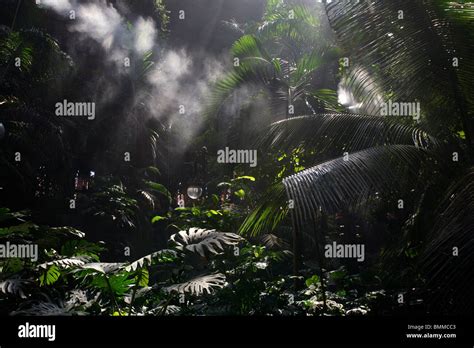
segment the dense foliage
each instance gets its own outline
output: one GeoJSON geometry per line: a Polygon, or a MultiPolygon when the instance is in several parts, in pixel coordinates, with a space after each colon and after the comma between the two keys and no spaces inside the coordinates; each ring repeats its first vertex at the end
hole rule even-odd
{"type": "MultiPolygon", "coordinates": [[[[84,36],[88,28],[73,27],[57,8],[6,0],[0,19],[0,245],[38,246],[37,258],[0,257],[0,313],[16,315],[388,315],[404,313],[465,314],[474,311],[473,130],[474,107],[472,61],[474,6],[466,1],[341,1],[267,0],[259,18],[240,23],[229,15],[219,29],[225,33],[225,63],[212,79],[198,80],[207,65],[190,65],[188,57],[179,58],[186,47],[173,47],[173,30],[181,18],[167,9],[167,1],[153,0],[126,5],[123,1],[86,2],[82,10],[98,9],[118,19],[111,30],[84,36]],[[94,100],[101,117],[93,121],[54,116],[54,104],[64,100],[94,100]],[[391,100],[422,104],[418,117],[381,117],[379,105],[391,100]],[[225,148],[258,150],[258,165],[217,162],[215,153],[225,148]],[[365,246],[364,260],[326,257],[324,247],[333,243],[365,246]],[[160,44],[142,49],[141,26],[160,44]],[[127,50],[129,70],[121,71],[122,52],[127,50]],[[199,110],[183,122],[185,107],[199,110]],[[180,105],[182,93],[191,93],[186,105],[180,105]],[[193,67],[190,77],[181,65],[193,67]],[[151,21],[157,36],[145,24],[151,21]]],[[[189,55],[202,58],[204,54],[198,49],[189,55]]]]}

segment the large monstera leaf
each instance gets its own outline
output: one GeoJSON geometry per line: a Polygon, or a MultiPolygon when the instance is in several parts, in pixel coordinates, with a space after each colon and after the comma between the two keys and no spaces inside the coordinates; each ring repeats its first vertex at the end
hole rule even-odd
{"type": "Polygon", "coordinates": [[[242,241],[242,238],[236,234],[225,232],[218,232],[215,230],[210,230],[195,228],[191,228],[187,231],[183,230],[171,236],[170,240],[175,245],[176,249],[183,251],[187,251],[201,255],[202,257],[206,257],[206,254],[217,254],[224,251],[225,246],[233,246],[242,241]]]}
{"type": "Polygon", "coordinates": [[[124,263],[103,263],[97,262],[95,263],[89,263],[82,266],[83,269],[92,271],[93,272],[106,275],[115,273],[123,269],[124,263]]]}
{"type": "Polygon", "coordinates": [[[69,308],[65,307],[64,308],[62,304],[58,304],[51,302],[37,301],[39,302],[32,302],[28,303],[24,306],[16,311],[11,312],[12,315],[31,316],[70,316],[76,313],[69,308]]]}
{"type": "Polygon", "coordinates": [[[215,290],[222,288],[226,285],[226,280],[225,275],[218,273],[217,274],[207,275],[197,277],[183,283],[172,285],[164,289],[167,292],[171,292],[184,293],[199,296],[205,294],[211,294],[215,292],[215,290]]]}
{"type": "Polygon", "coordinates": [[[88,262],[88,258],[84,257],[72,257],[70,258],[64,258],[56,260],[43,263],[39,265],[38,266],[39,269],[46,269],[54,265],[62,269],[77,268],[79,268],[85,265],[87,260],[88,262]]]}
{"type": "Polygon", "coordinates": [[[10,278],[12,279],[7,279],[1,282],[0,283],[0,293],[4,293],[2,294],[17,296],[23,299],[27,299],[27,296],[25,293],[25,287],[31,283],[31,281],[17,278],[10,278]]]}
{"type": "Polygon", "coordinates": [[[124,268],[128,272],[132,271],[136,271],[137,269],[149,266],[153,264],[154,260],[158,260],[159,261],[163,259],[164,258],[174,259],[177,255],[176,251],[169,249],[163,249],[165,250],[160,250],[147,255],[133,262],[129,265],[124,268]]]}

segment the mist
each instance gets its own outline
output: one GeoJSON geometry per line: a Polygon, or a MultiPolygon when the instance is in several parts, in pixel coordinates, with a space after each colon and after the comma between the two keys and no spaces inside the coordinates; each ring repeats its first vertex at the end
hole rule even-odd
{"type": "MultiPolygon", "coordinates": [[[[157,23],[151,18],[139,17],[131,24],[124,14],[127,10],[123,5],[117,8],[103,0],[92,3],[83,4],[73,0],[43,0],[41,5],[70,20],[67,28],[70,32],[79,34],[77,45],[89,45],[91,39],[104,51],[105,63],[115,79],[131,77],[135,81],[134,104],[130,108],[140,105],[145,106],[146,113],[140,115],[141,122],[151,118],[156,118],[179,134],[181,149],[185,150],[202,128],[204,120],[205,99],[208,95],[213,83],[225,72],[226,60],[209,55],[205,52],[189,51],[184,48],[168,48],[164,40],[158,37],[157,23]],[[154,64],[143,76],[138,76],[144,59],[149,53],[154,64]]],[[[95,102],[99,104],[108,102],[119,94],[118,85],[102,81],[105,90],[95,102]]]]}

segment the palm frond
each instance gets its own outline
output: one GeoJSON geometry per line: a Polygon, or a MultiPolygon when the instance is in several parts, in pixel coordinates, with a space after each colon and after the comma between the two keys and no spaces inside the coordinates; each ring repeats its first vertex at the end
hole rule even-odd
{"type": "Polygon", "coordinates": [[[277,249],[290,249],[290,244],[285,240],[281,238],[274,234],[265,234],[261,236],[259,240],[264,246],[270,250],[277,249]]]}
{"type": "Polygon", "coordinates": [[[242,61],[239,66],[216,83],[213,90],[207,110],[207,115],[218,115],[225,104],[238,90],[245,88],[252,92],[252,95],[257,95],[262,89],[269,88],[278,89],[277,71],[275,62],[269,62],[263,59],[251,59],[253,60],[242,61]]]}
{"type": "Polygon", "coordinates": [[[246,218],[239,229],[239,233],[243,235],[257,236],[265,233],[269,233],[275,230],[287,215],[288,211],[288,204],[284,186],[280,183],[278,183],[269,188],[265,195],[264,195],[259,199],[259,203],[246,218]]]}
{"type": "Polygon", "coordinates": [[[283,182],[289,199],[294,201],[294,213],[298,222],[316,221],[319,211],[327,213],[334,213],[346,207],[356,208],[365,203],[368,198],[381,190],[388,188],[392,190],[398,188],[402,182],[406,183],[406,179],[411,178],[412,185],[419,176],[419,167],[428,159],[428,153],[413,146],[403,145],[394,145],[372,148],[351,154],[346,158],[339,158],[321,164],[284,179],[283,182]]]}
{"type": "Polygon", "coordinates": [[[19,32],[11,32],[5,27],[0,27],[0,54],[1,58],[0,62],[2,66],[11,65],[16,57],[20,58],[21,63],[22,63],[20,67],[18,67],[20,71],[28,72],[32,66],[33,58],[33,48],[31,44],[23,41],[21,36],[19,32]]]}
{"type": "Polygon", "coordinates": [[[252,35],[245,35],[240,38],[232,45],[231,52],[232,55],[240,59],[251,58],[249,59],[256,58],[262,59],[267,62],[271,61],[271,57],[269,56],[260,40],[256,37],[252,35]]]}
{"type": "Polygon", "coordinates": [[[274,40],[279,42],[295,54],[295,56],[302,53],[301,48],[306,47],[302,43],[308,46],[312,46],[319,37],[310,35],[317,32],[319,22],[317,17],[314,13],[313,9],[303,5],[289,5],[283,2],[277,4],[268,6],[263,18],[263,23],[257,29],[257,35],[268,40],[274,40]]]}
{"type": "Polygon", "coordinates": [[[436,139],[420,128],[391,120],[383,117],[341,113],[334,113],[295,117],[273,123],[268,132],[261,138],[261,144],[287,150],[304,145],[306,149],[314,149],[323,153],[329,149],[344,151],[358,151],[370,147],[389,145],[411,145],[421,148],[431,148],[439,143],[436,139]]]}
{"type": "Polygon", "coordinates": [[[323,58],[320,53],[315,50],[307,54],[304,54],[298,61],[296,65],[296,69],[291,77],[292,83],[290,83],[294,86],[302,83],[303,81],[306,82],[306,78],[312,74],[320,67],[323,61],[323,58]]]}
{"type": "Polygon", "coordinates": [[[389,98],[404,101],[421,101],[423,114],[429,119],[442,119],[444,123],[437,126],[441,129],[448,124],[459,126],[462,122],[467,132],[472,130],[472,124],[466,121],[467,115],[472,108],[467,97],[472,89],[472,69],[473,57],[469,51],[473,44],[472,25],[467,9],[457,13],[451,1],[408,1],[404,0],[386,1],[367,1],[349,2],[342,0],[337,0],[325,5],[330,24],[343,47],[351,54],[352,63],[346,76],[349,85],[360,102],[371,105],[378,103],[379,90],[385,92],[381,97],[385,100],[389,98]],[[452,60],[457,57],[462,61],[460,69],[456,67],[452,60]],[[366,72],[365,78],[359,75],[360,67],[366,72]],[[459,87],[458,81],[464,81],[465,85],[459,87]]]}
{"type": "MultiPolygon", "coordinates": [[[[31,29],[21,30],[17,32],[11,31],[3,25],[0,30],[0,66],[14,66],[14,59],[20,58],[21,63],[18,68],[20,72],[31,74],[34,83],[42,83],[46,81],[51,83],[51,80],[64,76],[70,72],[73,65],[71,58],[64,52],[60,48],[59,44],[53,37],[41,30],[35,28],[31,29]]],[[[0,73],[4,76],[8,68],[0,69],[0,73]]],[[[18,89],[15,91],[23,94],[26,92],[18,89]]],[[[20,82],[21,86],[24,83],[20,82]]]]}

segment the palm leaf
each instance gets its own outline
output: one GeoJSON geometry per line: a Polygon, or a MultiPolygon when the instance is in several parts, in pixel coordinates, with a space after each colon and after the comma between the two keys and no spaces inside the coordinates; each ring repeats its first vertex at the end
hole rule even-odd
{"type": "Polygon", "coordinates": [[[239,89],[248,88],[251,92],[253,96],[258,94],[263,89],[273,87],[277,73],[275,69],[275,65],[271,62],[266,61],[262,59],[254,59],[250,61],[242,61],[239,66],[216,83],[213,90],[207,110],[207,115],[218,115],[225,104],[239,89]]]}
{"type": "Polygon", "coordinates": [[[262,59],[263,61],[270,62],[271,58],[266,51],[261,42],[258,38],[252,35],[244,35],[235,42],[232,46],[231,50],[231,54],[235,57],[242,59],[248,58],[251,59],[262,59]]]}
{"type": "Polygon", "coordinates": [[[295,117],[280,121],[272,124],[269,130],[261,139],[261,144],[287,150],[303,146],[307,149],[314,149],[323,153],[330,149],[335,149],[341,152],[348,151],[358,151],[370,147],[388,145],[411,145],[422,148],[430,148],[439,143],[436,139],[420,128],[376,116],[368,116],[353,114],[325,114],[295,117]]]}
{"type": "Polygon", "coordinates": [[[277,4],[267,6],[266,12],[263,18],[263,23],[257,29],[257,35],[264,39],[278,42],[287,49],[287,53],[295,57],[302,54],[305,47],[310,47],[315,46],[319,37],[316,35],[309,35],[317,33],[319,23],[318,19],[314,13],[314,9],[303,5],[289,5],[283,1],[277,4]],[[290,19],[290,13],[293,15],[290,19]]]}
{"type": "Polygon", "coordinates": [[[296,64],[296,69],[291,76],[291,84],[294,86],[299,84],[305,81],[306,83],[306,78],[312,74],[320,67],[323,61],[323,58],[319,52],[315,50],[310,53],[304,55],[300,58],[296,64]]]}
{"type": "Polygon", "coordinates": [[[284,250],[290,249],[290,244],[285,240],[273,234],[264,234],[259,239],[262,244],[263,245],[270,250],[277,249],[286,249],[284,250]]]}
{"type": "Polygon", "coordinates": [[[246,218],[239,229],[239,233],[243,235],[257,236],[265,233],[269,233],[275,230],[287,215],[288,211],[288,204],[284,186],[280,183],[278,183],[269,188],[267,192],[259,198],[258,204],[246,218]]]}
{"type": "Polygon", "coordinates": [[[316,221],[319,211],[323,211],[327,213],[334,213],[343,208],[351,207],[356,208],[364,204],[368,198],[383,189],[395,189],[399,186],[403,178],[418,178],[420,165],[425,162],[428,157],[426,151],[407,145],[391,145],[393,146],[377,147],[350,154],[347,160],[340,158],[321,164],[284,179],[283,182],[289,199],[294,201],[295,208],[294,213],[298,222],[311,221],[316,221]]]}
{"type": "Polygon", "coordinates": [[[467,98],[473,86],[472,71],[473,56],[469,51],[473,45],[472,24],[467,7],[464,11],[457,11],[451,1],[409,1],[405,0],[385,1],[380,0],[351,2],[337,0],[325,5],[330,24],[336,33],[338,39],[347,51],[351,52],[352,63],[347,75],[348,84],[360,102],[367,105],[378,104],[377,98],[395,98],[399,101],[421,101],[425,116],[432,120],[442,119],[444,123],[437,125],[441,132],[446,124],[459,125],[462,121],[465,131],[471,134],[472,128],[468,115],[472,110],[471,98],[467,98]],[[453,64],[453,59],[457,56],[462,60],[461,69],[456,68],[453,64]],[[362,69],[367,73],[363,78],[358,72],[362,69]],[[383,91],[386,95],[381,96],[377,91],[383,91]]]}
{"type": "Polygon", "coordinates": [[[32,43],[24,42],[19,32],[11,32],[6,29],[6,27],[0,27],[0,47],[1,65],[5,65],[13,64],[13,62],[16,57],[20,58],[21,62],[21,66],[19,68],[20,71],[24,71],[28,72],[32,66],[33,58],[33,48],[31,44],[32,43]]]}

